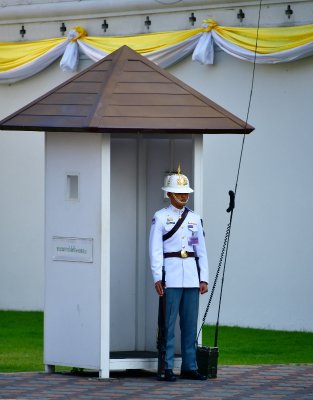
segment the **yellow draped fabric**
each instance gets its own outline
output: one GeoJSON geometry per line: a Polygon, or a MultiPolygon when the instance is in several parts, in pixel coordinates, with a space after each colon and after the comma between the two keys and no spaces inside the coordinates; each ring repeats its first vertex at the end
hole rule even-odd
{"type": "Polygon", "coordinates": [[[260,28],[252,27],[228,27],[220,26],[213,20],[206,20],[201,28],[176,31],[141,34],[130,36],[119,36],[89,37],[84,28],[79,26],[70,31],[67,38],[56,38],[27,42],[27,41],[12,43],[0,42],[0,83],[15,82],[29,77],[45,68],[58,58],[62,56],[60,65],[63,71],[74,71],[79,63],[79,50],[94,61],[98,60],[122,46],[126,45],[164,67],[168,66],[193,52],[193,60],[206,64],[212,64],[214,57],[214,45],[218,46],[224,51],[233,56],[244,60],[265,63],[287,62],[313,55],[313,25],[285,27],[260,28]]]}
{"type": "Polygon", "coordinates": [[[214,31],[220,35],[223,39],[247,50],[255,51],[256,40],[258,32],[257,47],[257,53],[262,54],[268,54],[287,50],[307,44],[313,41],[313,25],[305,25],[301,26],[268,28],[260,27],[257,33],[257,28],[253,27],[231,27],[215,26],[214,31]]]}
{"type": "Polygon", "coordinates": [[[0,42],[0,72],[7,71],[12,69],[17,68],[38,58],[45,54],[54,48],[58,45],[66,40],[66,38],[57,38],[51,39],[26,42],[18,42],[14,43],[8,42],[0,42]]]}
{"type": "Polygon", "coordinates": [[[202,27],[197,29],[166,32],[160,32],[156,33],[142,34],[131,36],[96,37],[90,37],[86,36],[81,39],[84,42],[106,53],[110,53],[116,50],[122,46],[126,45],[141,54],[144,54],[156,51],[172,46],[188,39],[204,31],[202,27]]]}

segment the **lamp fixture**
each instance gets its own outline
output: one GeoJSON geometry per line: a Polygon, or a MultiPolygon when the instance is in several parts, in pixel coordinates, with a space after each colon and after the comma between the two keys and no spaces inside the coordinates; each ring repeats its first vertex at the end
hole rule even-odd
{"type": "Polygon", "coordinates": [[[148,30],[149,30],[151,23],[152,23],[150,19],[149,20],[149,16],[147,16],[145,21],[145,25],[148,30]]]}
{"type": "Polygon", "coordinates": [[[104,32],[106,32],[109,26],[105,18],[103,21],[103,24],[101,26],[104,32]]]}
{"type": "Polygon", "coordinates": [[[63,21],[60,27],[60,31],[62,35],[63,37],[67,29],[64,23],[63,21]]]}
{"type": "Polygon", "coordinates": [[[240,21],[241,23],[244,18],[245,18],[245,14],[242,9],[239,9],[239,12],[237,13],[237,17],[240,21]]]}
{"type": "Polygon", "coordinates": [[[192,11],[190,18],[189,16],[189,21],[192,26],[194,26],[195,20],[196,22],[196,17],[195,17],[193,12],[192,11]]]}
{"type": "Polygon", "coordinates": [[[293,14],[293,10],[292,10],[290,5],[288,5],[286,11],[285,9],[285,13],[288,17],[289,20],[292,14],[293,14]]]}
{"type": "Polygon", "coordinates": [[[24,38],[25,33],[26,35],[26,29],[25,31],[24,25],[22,25],[21,30],[19,32],[22,38],[24,38]]]}

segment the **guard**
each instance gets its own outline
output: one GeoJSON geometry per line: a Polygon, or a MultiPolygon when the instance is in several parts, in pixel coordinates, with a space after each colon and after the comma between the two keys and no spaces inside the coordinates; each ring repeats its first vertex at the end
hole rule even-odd
{"type": "Polygon", "coordinates": [[[196,346],[197,324],[199,304],[199,293],[204,295],[208,290],[208,263],[203,230],[200,217],[192,211],[186,207],[189,198],[189,194],[193,192],[189,185],[188,177],[181,173],[179,165],[177,172],[166,177],[166,185],[161,189],[166,192],[171,204],[167,207],[156,212],[153,218],[150,234],[149,247],[151,268],[157,294],[165,301],[165,341],[164,380],[172,382],[176,380],[173,371],[174,361],[175,324],[178,314],[180,319],[182,364],[180,378],[187,379],[203,380],[207,378],[199,373],[196,360],[196,346]],[[162,284],[162,269],[165,273],[165,283],[162,284]]]}

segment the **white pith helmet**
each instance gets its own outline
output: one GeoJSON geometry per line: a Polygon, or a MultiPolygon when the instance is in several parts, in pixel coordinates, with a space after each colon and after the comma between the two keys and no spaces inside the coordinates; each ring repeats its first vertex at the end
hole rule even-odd
{"type": "Polygon", "coordinates": [[[163,191],[173,193],[192,193],[194,189],[191,189],[189,185],[189,181],[187,177],[181,173],[180,165],[179,164],[176,174],[172,174],[168,175],[165,179],[165,186],[161,188],[163,191]]]}

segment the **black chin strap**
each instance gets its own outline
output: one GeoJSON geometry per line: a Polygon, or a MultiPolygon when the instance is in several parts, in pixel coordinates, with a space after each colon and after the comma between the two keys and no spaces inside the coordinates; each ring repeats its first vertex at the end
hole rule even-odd
{"type": "Polygon", "coordinates": [[[178,199],[175,194],[176,193],[172,193],[173,197],[177,203],[183,206],[185,206],[187,203],[189,199],[189,195],[188,194],[188,198],[186,202],[183,202],[178,199]]]}

